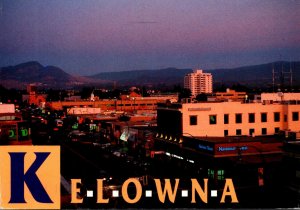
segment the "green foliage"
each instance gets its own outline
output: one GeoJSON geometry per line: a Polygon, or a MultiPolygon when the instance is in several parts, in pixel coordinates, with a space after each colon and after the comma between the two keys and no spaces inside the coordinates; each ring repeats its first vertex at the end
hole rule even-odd
{"type": "Polygon", "coordinates": [[[186,98],[190,98],[191,96],[191,90],[186,88],[183,88],[179,93],[179,99],[177,100],[181,101],[181,99],[186,98]]]}
{"type": "Polygon", "coordinates": [[[200,93],[202,94],[198,94],[196,97],[197,102],[198,101],[203,101],[201,102],[206,101],[207,101],[207,95],[204,93],[200,93]]]}

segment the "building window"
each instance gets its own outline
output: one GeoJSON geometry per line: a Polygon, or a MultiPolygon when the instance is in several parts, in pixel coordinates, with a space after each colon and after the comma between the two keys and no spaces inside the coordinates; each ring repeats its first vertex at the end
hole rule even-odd
{"type": "Polygon", "coordinates": [[[255,123],[255,113],[249,113],[249,123],[255,123]]]}
{"type": "Polygon", "coordinates": [[[287,122],[287,115],[284,115],[284,122],[287,122]]]}
{"type": "Polygon", "coordinates": [[[208,178],[210,178],[214,179],[214,170],[212,169],[208,169],[208,178]]]}
{"type": "Polygon", "coordinates": [[[299,121],[299,112],[292,112],[292,120],[295,121],[299,121]]]}
{"type": "Polygon", "coordinates": [[[224,136],[228,136],[228,130],[224,130],[224,136]]]}
{"type": "Polygon", "coordinates": [[[210,114],[209,119],[210,124],[217,124],[217,115],[211,115],[210,114]]]}
{"type": "Polygon", "coordinates": [[[242,135],[242,130],[240,129],[236,129],[236,135],[242,135]]]}
{"type": "Polygon", "coordinates": [[[275,131],[274,129],[275,134],[278,134],[280,129],[279,127],[275,127],[275,131]]]}
{"type": "Polygon", "coordinates": [[[224,180],[224,170],[218,170],[217,173],[217,179],[220,180],[224,180]]]}
{"type": "Polygon", "coordinates": [[[255,133],[255,129],[249,129],[249,135],[251,136],[255,133]]]}
{"type": "Polygon", "coordinates": [[[274,112],[274,122],[280,122],[280,113],[278,112],[274,112]]]}
{"type": "Polygon", "coordinates": [[[190,117],[190,125],[197,125],[197,116],[193,115],[191,116],[190,117]]]}
{"type": "Polygon", "coordinates": [[[236,114],[236,123],[242,123],[242,114],[236,114]]]}
{"type": "Polygon", "coordinates": [[[229,124],[229,114],[224,114],[224,124],[229,124]]]}
{"type": "Polygon", "coordinates": [[[262,135],[266,135],[267,133],[267,128],[262,128],[262,135]]]}
{"type": "Polygon", "coordinates": [[[261,113],[261,122],[267,122],[267,113],[261,113]]]}

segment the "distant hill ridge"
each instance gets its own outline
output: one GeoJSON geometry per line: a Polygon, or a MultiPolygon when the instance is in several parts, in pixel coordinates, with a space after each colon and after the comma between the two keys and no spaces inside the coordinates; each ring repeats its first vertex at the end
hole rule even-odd
{"type": "MultiPolygon", "coordinates": [[[[258,65],[246,66],[237,68],[225,69],[219,69],[203,70],[206,72],[212,73],[213,77],[214,83],[221,83],[228,84],[239,83],[252,86],[260,86],[265,85],[272,84],[272,68],[279,72],[283,69],[287,72],[291,67],[293,71],[293,79],[295,86],[296,84],[300,85],[300,62],[277,61],[270,63],[258,65]]],[[[184,75],[193,71],[189,69],[165,68],[167,69],[149,70],[138,70],[118,72],[107,72],[96,74],[89,77],[94,78],[100,78],[106,80],[116,81],[120,84],[125,85],[137,85],[154,84],[158,84],[163,83],[168,85],[177,84],[182,84],[184,75]]]]}
{"type": "Polygon", "coordinates": [[[67,73],[63,70],[57,67],[53,66],[42,66],[39,62],[33,61],[24,63],[14,66],[2,67],[0,70],[0,84],[8,88],[23,88],[27,85],[32,83],[36,83],[37,85],[42,86],[46,88],[66,88],[84,84],[92,81],[96,81],[101,82],[100,80],[92,80],[88,78],[84,77],[76,77],[71,75],[67,73]]]}
{"type": "MultiPolygon", "coordinates": [[[[14,66],[2,67],[0,70],[0,84],[8,88],[24,88],[27,84],[36,83],[47,88],[67,88],[82,85],[95,85],[112,84],[115,80],[119,86],[150,85],[154,86],[159,85],[171,86],[177,84],[183,84],[183,79],[184,75],[192,71],[192,69],[185,69],[169,68],[153,70],[139,70],[115,72],[105,72],[85,77],[79,77],[70,75],[60,68],[53,66],[44,66],[35,61],[31,61],[14,66]]],[[[291,67],[293,71],[293,85],[300,85],[300,62],[298,61],[293,62],[279,61],[270,63],[229,69],[221,69],[205,70],[203,71],[213,73],[214,84],[226,84],[228,85],[236,83],[252,86],[270,86],[272,83],[272,68],[279,72],[283,69],[287,72],[291,67]]]]}

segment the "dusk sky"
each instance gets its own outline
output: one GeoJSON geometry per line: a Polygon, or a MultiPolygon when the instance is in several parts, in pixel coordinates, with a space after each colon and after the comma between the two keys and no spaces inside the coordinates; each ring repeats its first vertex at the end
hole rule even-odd
{"type": "Polygon", "coordinates": [[[294,0],[151,0],[23,0],[0,0],[0,67],[14,65],[29,61],[37,61],[44,65],[52,65],[57,66],[72,74],[81,75],[89,75],[107,71],[118,71],[142,69],[154,69],[171,67],[184,68],[194,68],[198,67],[203,69],[228,68],[256,64],[266,63],[278,60],[300,60],[300,0],[294,0]]]}

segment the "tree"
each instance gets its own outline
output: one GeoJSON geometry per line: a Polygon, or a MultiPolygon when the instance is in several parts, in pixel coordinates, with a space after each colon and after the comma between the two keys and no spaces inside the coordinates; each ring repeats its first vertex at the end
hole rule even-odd
{"type": "Polygon", "coordinates": [[[22,94],[25,92],[21,90],[11,89],[7,89],[1,85],[0,86],[0,102],[11,103],[19,103],[19,105],[22,101],[22,94]]]}
{"type": "Polygon", "coordinates": [[[247,86],[243,85],[242,85],[239,83],[232,85],[231,89],[232,89],[238,92],[249,92],[250,90],[247,86]]]}
{"type": "Polygon", "coordinates": [[[222,83],[223,84],[214,84],[214,92],[225,92],[227,88],[227,86],[222,83]]]}
{"type": "Polygon", "coordinates": [[[146,87],[144,85],[142,88],[142,97],[146,97],[150,96],[147,91],[146,87]]]}
{"type": "Polygon", "coordinates": [[[181,99],[186,98],[190,98],[191,96],[191,91],[192,90],[185,88],[184,89],[183,88],[179,94],[178,100],[181,101],[181,99]]]}
{"type": "Polygon", "coordinates": [[[204,93],[200,93],[202,94],[198,94],[196,97],[196,100],[200,102],[201,100],[201,102],[206,101],[207,101],[207,97],[208,98],[206,94],[204,93]]]}
{"type": "Polygon", "coordinates": [[[174,85],[172,93],[173,92],[180,93],[182,91],[182,87],[179,85],[174,85]]]}
{"type": "Polygon", "coordinates": [[[83,87],[81,91],[80,92],[81,99],[86,99],[90,98],[92,91],[93,93],[94,88],[92,87],[83,87]]]}
{"type": "Polygon", "coordinates": [[[67,97],[67,94],[65,90],[56,90],[51,89],[47,90],[47,99],[45,100],[50,101],[59,101],[64,100],[65,97],[67,97]]]}

